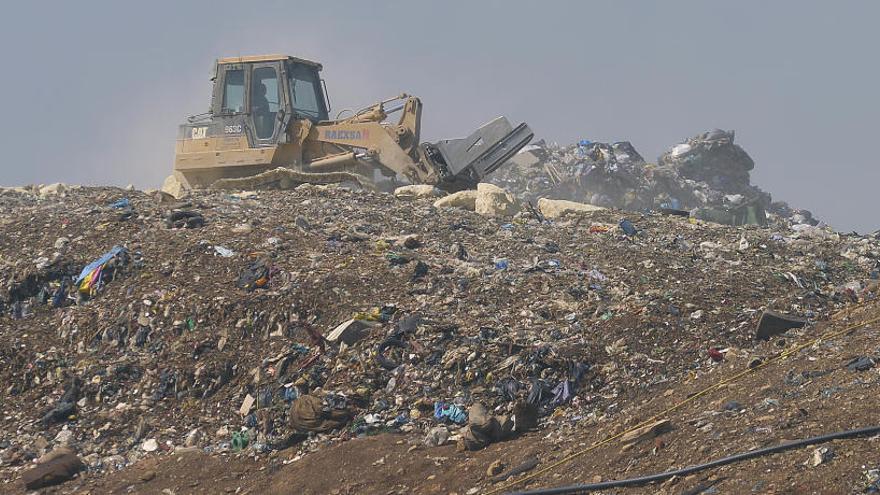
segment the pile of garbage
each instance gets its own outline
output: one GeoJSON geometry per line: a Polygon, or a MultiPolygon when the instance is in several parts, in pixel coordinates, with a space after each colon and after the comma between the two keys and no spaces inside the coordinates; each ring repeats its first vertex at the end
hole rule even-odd
{"type": "Polygon", "coordinates": [[[773,202],[771,196],[750,182],[750,172],[754,167],[754,162],[745,150],[734,142],[734,132],[715,129],[698,135],[672,147],[659,158],[656,164],[647,163],[629,142],[601,143],[583,140],[576,144],[564,147],[542,141],[525,148],[492,177],[492,182],[508,190],[523,202],[536,202],[538,198],[562,199],[640,212],[647,210],[673,210],[705,220],[732,225],[764,225],[778,221],[814,225],[819,223],[809,211],[792,209],[785,202],[773,202]]]}
{"type": "MultiPolygon", "coordinates": [[[[811,332],[811,324],[852,302],[875,298],[880,264],[880,237],[839,234],[820,226],[731,227],[680,216],[567,206],[551,218],[526,204],[514,212],[505,201],[497,218],[435,202],[436,191],[400,196],[328,186],[303,185],[292,191],[199,192],[183,200],[115,188],[67,188],[63,195],[39,195],[26,188],[0,191],[0,230],[11,235],[0,236],[0,376],[4,414],[0,420],[0,479],[14,481],[36,465],[73,453],[82,463],[64,464],[98,473],[122,468],[144,457],[184,449],[257,455],[290,447],[304,454],[337,441],[389,431],[402,432],[431,447],[453,442],[473,450],[534,429],[551,429],[615,416],[622,398],[648,393],[682,377],[709,372],[727,358],[772,355],[785,332],[811,332]],[[763,320],[777,326],[759,332],[763,320]]],[[[648,168],[630,146],[587,145],[580,177],[605,177],[592,194],[618,201],[615,190],[642,183],[648,168]]],[[[626,208],[650,199],[647,191],[636,189],[626,208]]],[[[547,147],[547,157],[564,157],[579,151],[547,147]]],[[[505,195],[486,185],[478,189],[490,199],[505,195]]]]}

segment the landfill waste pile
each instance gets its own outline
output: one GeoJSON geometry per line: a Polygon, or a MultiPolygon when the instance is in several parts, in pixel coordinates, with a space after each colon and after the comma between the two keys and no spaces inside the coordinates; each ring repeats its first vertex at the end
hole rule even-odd
{"type": "MultiPolygon", "coordinates": [[[[880,276],[880,237],[840,234],[808,222],[736,227],[654,212],[639,213],[543,199],[538,207],[518,202],[502,189],[482,183],[476,192],[446,196],[432,188],[409,187],[396,195],[308,184],[289,191],[234,192],[201,191],[179,201],[160,194],[106,187],[0,188],[0,374],[3,408],[0,439],[0,479],[36,488],[78,476],[101,476],[147,458],[190,448],[209,454],[261,456],[289,448],[303,456],[356,437],[399,431],[413,444],[429,449],[451,443],[471,452],[534,431],[554,431],[615,416],[622,402],[705,372],[731,356],[768,356],[789,332],[810,332],[811,324],[852,303],[874,299],[880,276]]],[[[629,209],[649,204],[649,191],[630,186],[644,183],[649,170],[630,146],[587,146],[592,158],[570,158],[584,164],[579,177],[606,177],[590,202],[629,209]],[[634,193],[624,204],[613,188],[627,188],[634,193]]],[[[546,147],[543,165],[558,166],[580,150],[546,147]]],[[[558,186],[528,182],[529,194],[542,194],[558,186]]]]}
{"type": "Polygon", "coordinates": [[[672,147],[659,158],[656,164],[647,163],[629,142],[601,143],[583,140],[573,146],[562,146],[541,142],[526,147],[492,177],[491,182],[508,190],[522,202],[535,202],[539,198],[563,199],[640,212],[646,210],[661,210],[674,211],[708,221],[733,225],[755,224],[764,225],[776,221],[814,225],[819,223],[809,211],[793,209],[783,202],[772,202],[771,195],[750,183],[750,171],[756,166],[745,150],[734,142],[734,132],[715,129],[698,135],[672,147]]]}

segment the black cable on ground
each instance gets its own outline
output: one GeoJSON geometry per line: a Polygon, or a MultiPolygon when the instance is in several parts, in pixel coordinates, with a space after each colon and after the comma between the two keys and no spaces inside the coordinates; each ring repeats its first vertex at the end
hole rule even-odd
{"type": "Polygon", "coordinates": [[[511,495],[570,495],[618,487],[636,486],[663,480],[677,476],[684,476],[699,471],[729,464],[744,460],[784,451],[804,446],[823,443],[837,439],[860,437],[880,433],[880,426],[872,426],[858,429],[836,432],[794,441],[737,454],[701,464],[661,473],[620,480],[614,480],[595,483],[572,485],[563,487],[532,490],[512,493],[511,495]]]}

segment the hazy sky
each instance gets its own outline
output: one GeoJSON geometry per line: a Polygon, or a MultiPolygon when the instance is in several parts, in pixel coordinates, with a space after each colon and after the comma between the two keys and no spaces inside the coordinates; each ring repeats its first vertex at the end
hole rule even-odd
{"type": "Polygon", "coordinates": [[[745,1],[570,2],[470,1],[412,1],[246,2],[241,1],[51,2],[6,1],[0,21],[0,37],[6,62],[0,82],[4,114],[0,122],[0,185],[63,182],[157,187],[171,169],[177,127],[188,115],[205,111],[210,101],[210,72],[214,58],[241,54],[285,53],[321,61],[334,109],[360,106],[405,91],[423,98],[423,138],[459,137],[498,114],[529,123],[538,136],[556,142],[629,140],[651,162],[670,145],[709,128],[735,129],[737,140],[757,162],[752,180],[779,200],[810,210],[839,229],[867,231],[880,228],[880,174],[875,153],[880,126],[879,2],[745,1]]]}

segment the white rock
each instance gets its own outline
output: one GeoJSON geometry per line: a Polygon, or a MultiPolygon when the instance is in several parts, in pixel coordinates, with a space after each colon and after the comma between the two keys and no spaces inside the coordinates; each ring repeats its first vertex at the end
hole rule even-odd
{"type": "Polygon", "coordinates": [[[202,433],[199,428],[195,428],[187,434],[184,444],[185,447],[191,447],[196,446],[201,439],[202,433]]]}
{"type": "Polygon", "coordinates": [[[73,432],[68,429],[62,429],[56,436],[54,439],[54,442],[59,445],[68,445],[73,438],[73,432]]]}
{"type": "Polygon", "coordinates": [[[549,219],[554,219],[559,218],[567,214],[577,214],[590,213],[598,211],[605,210],[605,208],[589,204],[565,200],[557,200],[545,198],[539,198],[537,206],[542,215],[549,219]]]}
{"type": "Polygon", "coordinates": [[[407,185],[396,188],[393,195],[399,199],[433,198],[443,197],[446,193],[432,185],[424,184],[417,184],[415,185],[407,185]]]}
{"type": "Polygon", "coordinates": [[[815,467],[827,462],[834,458],[835,452],[831,448],[827,447],[821,447],[814,450],[811,460],[812,467],[815,467]]]}
{"type": "Polygon", "coordinates": [[[477,196],[475,200],[475,212],[484,216],[493,217],[502,217],[514,215],[519,209],[518,203],[512,195],[505,190],[492,184],[486,183],[479,183],[477,186],[477,196]]]}
{"type": "Polygon", "coordinates": [[[46,197],[51,195],[55,195],[62,194],[67,190],[67,186],[62,183],[52,183],[54,184],[47,185],[40,187],[39,192],[40,197],[46,197]]]}
{"type": "Polygon", "coordinates": [[[253,228],[250,224],[246,223],[242,223],[235,226],[231,228],[231,232],[241,234],[246,233],[250,233],[253,229],[253,228]]]}
{"type": "Polygon", "coordinates": [[[156,439],[153,438],[145,440],[142,444],[142,450],[149,452],[155,452],[158,448],[158,443],[156,439]]]}
{"type": "Polygon", "coordinates": [[[477,194],[477,190],[463,190],[441,198],[434,202],[433,205],[436,208],[449,208],[447,207],[466,209],[464,210],[474,211],[477,194]]]}
{"type": "Polygon", "coordinates": [[[447,427],[443,426],[436,426],[429,430],[424,440],[424,444],[429,447],[437,447],[445,444],[449,439],[450,433],[447,427]]]}
{"type": "Polygon", "coordinates": [[[166,178],[160,190],[165,193],[170,195],[177,199],[179,199],[187,195],[187,187],[173,174],[166,178]]]}

